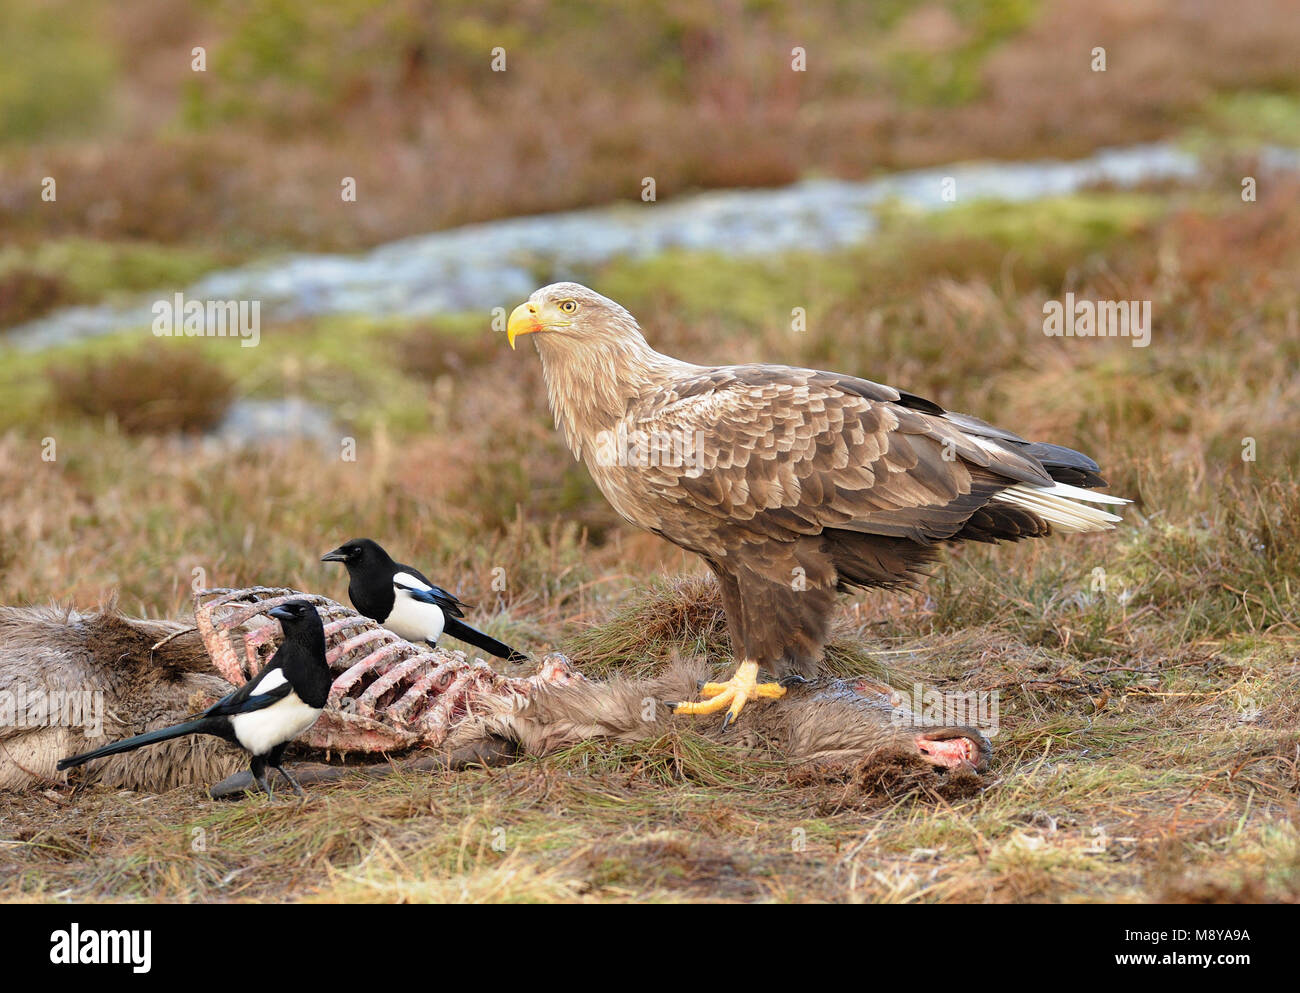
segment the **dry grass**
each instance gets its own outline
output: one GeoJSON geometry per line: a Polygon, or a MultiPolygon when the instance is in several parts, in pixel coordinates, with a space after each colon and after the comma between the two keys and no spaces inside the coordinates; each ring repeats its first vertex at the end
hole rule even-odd
{"type": "Polygon", "coordinates": [[[152,342],[136,352],[87,361],[78,366],[57,366],[48,370],[52,389],[64,411],[96,420],[107,418],[128,434],[198,433],[213,427],[221,420],[233,397],[234,384],[230,376],[195,352],[181,348],[160,348],[152,342]]]}
{"type": "Polygon", "coordinates": [[[150,0],[120,14],[66,0],[20,4],[8,61],[44,85],[7,89],[0,71],[0,142],[0,227],[22,240],[68,235],[214,243],[240,251],[277,245],[347,249],[458,223],[639,197],[642,177],[655,177],[660,198],[699,188],[778,185],[812,172],[858,178],[876,171],[984,156],[1078,155],[1097,147],[1171,135],[1223,110],[1212,98],[1234,89],[1296,91],[1300,24],[1287,0],[1247,0],[1234,4],[1188,4],[1172,0],[1079,0],[787,5],[670,0],[649,11],[614,4],[594,18],[584,4],[406,0],[332,7],[299,2],[262,6],[150,0]],[[31,193],[51,174],[61,183],[58,210],[31,193]],[[190,48],[200,42],[209,48],[207,72],[190,71],[190,48]],[[343,176],[357,178],[357,203],[340,201],[343,176]],[[807,72],[790,71],[792,47],[807,49],[807,72]],[[491,71],[491,49],[506,48],[507,72],[491,71]],[[1091,49],[1107,48],[1107,71],[1093,72],[1091,49]],[[46,65],[77,66],[79,73],[50,74],[46,65]],[[44,18],[54,18],[61,30],[38,33],[44,18]],[[63,33],[63,48],[44,39],[63,33]]]}
{"type": "MultiPolygon", "coordinates": [[[[589,278],[637,311],[659,345],[690,358],[811,360],[897,383],[1030,434],[1076,444],[1098,455],[1116,490],[1139,501],[1115,534],[953,550],[926,588],[908,596],[866,594],[844,601],[829,656],[833,666],[895,684],[1000,692],[999,732],[992,772],[978,783],[888,765],[807,777],[772,763],[738,764],[726,748],[685,733],[633,748],[584,747],[504,769],[321,787],[307,807],[204,803],[197,788],[151,797],[99,791],[8,796],[0,806],[0,895],[9,899],[330,900],[689,900],[1000,901],[1295,900],[1300,897],[1298,600],[1300,505],[1293,413],[1300,399],[1296,285],[1300,285],[1300,197],[1278,188],[1258,204],[1205,203],[1170,192],[1168,211],[1085,242],[1036,232],[1034,207],[1006,208],[1032,235],[1044,267],[1014,270],[1020,247],[973,249],[960,216],[843,257],[748,264],[673,258],[604,267],[589,278]],[[1083,296],[1153,299],[1157,323],[1151,347],[1043,337],[1041,301],[1068,288],[1083,296]],[[806,302],[813,322],[799,341],[785,327],[791,299],[806,302]],[[957,253],[966,244],[960,278],[933,261],[957,253]],[[1241,461],[1244,436],[1256,439],[1257,461],[1241,461]],[[1070,250],[1078,260],[1063,273],[1054,261],[1070,250]]],[[[691,557],[619,525],[553,435],[535,358],[466,335],[435,364],[403,366],[425,333],[453,346],[459,323],[433,329],[347,326],[342,349],[328,323],[265,331],[259,349],[203,353],[238,378],[240,391],[304,391],[360,427],[357,463],[303,443],[233,453],[176,437],[137,437],[61,411],[53,394],[24,388],[37,368],[79,365],[78,349],[12,363],[10,429],[0,442],[0,568],[6,601],[95,601],[116,589],[126,609],[170,616],[184,611],[196,567],[210,584],[278,582],[342,596],[343,578],[315,558],[347,536],[374,534],[478,605],[477,622],[533,651],[559,646],[595,676],[703,653],[725,667],[728,649],[713,590],[691,557]],[[426,403],[427,424],[389,420],[370,383],[426,403]],[[40,438],[58,439],[58,461],[39,462],[40,438]],[[506,591],[493,591],[494,569],[505,569],[506,591]]],[[[135,348],[130,341],[94,345],[94,355],[135,348]]]]}
{"type": "Polygon", "coordinates": [[[17,325],[70,302],[70,295],[64,282],[55,275],[27,268],[16,268],[0,275],[0,327],[17,325]]]}
{"type": "MultiPolygon", "coordinates": [[[[1198,189],[1104,190],[1035,205],[965,204],[937,217],[890,216],[870,247],[829,256],[742,260],[678,254],[599,266],[579,276],[636,312],[657,347],[697,362],[777,361],[844,369],[1097,456],[1116,491],[1137,501],[1114,534],[951,551],[924,590],[847,597],[836,618],[828,665],[892,683],[1000,693],[995,759],[986,777],[937,776],[897,762],[813,774],[750,761],[689,732],[622,749],[591,745],[505,768],[319,787],[308,805],[210,804],[196,788],[159,795],[63,790],[0,797],[0,899],[235,901],[1296,901],[1300,896],[1300,457],[1294,439],[1300,387],[1300,187],[1272,177],[1243,205],[1238,183],[1257,166],[1232,157],[1198,189]],[[1041,305],[1066,294],[1153,301],[1153,344],[1044,337],[1041,305]],[[791,307],[807,308],[808,331],[790,332],[791,307]]],[[[846,176],[975,156],[1066,155],[1161,135],[1196,134],[1213,149],[1294,130],[1300,21],[1282,0],[1217,5],[1129,0],[880,5],[864,25],[860,5],[755,5],[722,30],[713,7],[670,0],[652,25],[628,12],[588,20],[576,4],[385,3],[375,6],[131,3],[110,17],[44,0],[13,9],[41,29],[0,34],[0,326],[62,304],[187,283],[210,268],[281,247],[351,248],[452,223],[634,197],[649,174],[664,198],[694,187],[777,184],[811,172],[846,176]],[[210,46],[208,74],[187,69],[195,39],[210,46]],[[49,174],[59,178],[57,205],[32,195],[49,174]],[[509,72],[487,71],[494,44],[508,48],[509,72]],[[808,48],[809,72],[788,71],[793,44],[808,48]],[[343,175],[358,178],[358,203],[338,200],[343,175]],[[1088,70],[1092,46],[1107,47],[1107,72],[1088,70]]],[[[0,366],[0,596],[5,603],[118,601],[127,612],[178,617],[193,585],[285,584],[343,597],[344,578],[317,557],[350,536],[372,535],[475,605],[475,623],[530,650],[563,649],[591,674],[650,670],[679,655],[729,662],[715,591],[695,558],[621,525],[555,436],[535,356],[508,351],[475,314],[428,322],[331,319],[266,326],[259,347],[122,335],[37,355],[6,352],[0,366]],[[356,462],[302,440],[234,451],[170,428],[211,423],[231,393],[256,398],[299,396],[325,407],[357,445],[356,462]]]]}
{"type": "Polygon", "coordinates": [[[941,777],[890,761],[828,775],[792,774],[769,762],[738,765],[725,748],[687,734],[618,750],[590,746],[501,769],[332,786],[313,791],[309,805],[210,804],[193,788],[154,798],[103,791],[32,794],[7,802],[0,853],[10,898],[401,901],[704,900],[981,901],[1300,900],[1300,845],[1295,820],[1298,683],[1296,662],[1265,653],[1246,663],[1201,660],[1190,670],[1170,659],[1138,683],[1118,671],[1096,677],[1114,691],[1103,709],[1045,679],[1025,681],[989,632],[965,632],[957,643],[915,646],[922,666],[957,658],[969,673],[1012,679],[1003,694],[998,753],[991,775],[941,777]],[[1267,714],[1244,718],[1237,693],[1270,701],[1267,714]]]}

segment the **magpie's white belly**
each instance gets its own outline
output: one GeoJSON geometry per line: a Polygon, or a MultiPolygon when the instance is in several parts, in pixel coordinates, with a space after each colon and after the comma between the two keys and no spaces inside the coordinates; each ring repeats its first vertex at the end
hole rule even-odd
{"type": "Polygon", "coordinates": [[[235,715],[230,719],[236,736],[242,746],[254,755],[264,755],[276,746],[293,738],[307,729],[315,722],[321,711],[306,704],[292,691],[289,695],[260,710],[235,715]]]}
{"type": "Polygon", "coordinates": [[[436,642],[443,632],[445,618],[442,609],[435,605],[412,599],[409,595],[399,590],[396,595],[393,609],[383,623],[383,627],[404,639],[418,644],[427,640],[436,642]]]}

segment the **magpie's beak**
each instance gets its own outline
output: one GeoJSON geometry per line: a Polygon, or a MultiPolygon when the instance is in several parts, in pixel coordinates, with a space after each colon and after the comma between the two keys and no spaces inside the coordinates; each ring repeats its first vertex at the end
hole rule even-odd
{"type": "Polygon", "coordinates": [[[276,618],[282,621],[292,619],[294,615],[288,610],[286,606],[278,606],[268,611],[268,615],[276,618]]]}
{"type": "Polygon", "coordinates": [[[340,549],[335,549],[322,557],[321,562],[346,562],[348,556],[340,549]]]}

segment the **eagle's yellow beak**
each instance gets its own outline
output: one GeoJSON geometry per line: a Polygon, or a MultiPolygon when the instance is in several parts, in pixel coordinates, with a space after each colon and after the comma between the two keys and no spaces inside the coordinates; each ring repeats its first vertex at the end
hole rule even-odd
{"type": "Polygon", "coordinates": [[[572,326],[572,322],[562,319],[559,309],[553,302],[546,301],[541,304],[526,302],[516,307],[510,316],[507,325],[507,334],[511,348],[515,349],[515,341],[518,336],[572,326]]]}
{"type": "Polygon", "coordinates": [[[525,302],[514,309],[508,320],[507,329],[508,340],[512,350],[516,347],[515,343],[518,336],[533,333],[543,329],[538,316],[538,307],[534,304],[525,302]]]}

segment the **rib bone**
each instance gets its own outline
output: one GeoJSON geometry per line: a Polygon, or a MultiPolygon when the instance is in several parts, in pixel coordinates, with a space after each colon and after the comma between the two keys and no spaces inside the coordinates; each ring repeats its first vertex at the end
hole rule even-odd
{"type": "Polygon", "coordinates": [[[581,679],[562,656],[549,656],[533,678],[506,677],[482,661],[471,661],[464,655],[406,641],[345,606],[321,596],[275,587],[255,587],[247,589],[206,589],[196,593],[196,625],[215,666],[227,680],[239,686],[261,670],[282,639],[280,625],[266,612],[291,600],[308,600],[323,615],[327,645],[327,662],[335,675],[324,714],[300,739],[306,746],[333,752],[398,752],[416,748],[440,746],[455,727],[490,709],[487,704],[527,698],[532,688],[544,683],[566,684],[581,679]]]}

